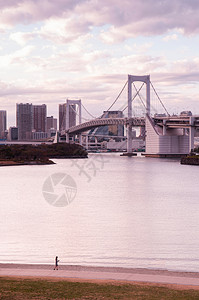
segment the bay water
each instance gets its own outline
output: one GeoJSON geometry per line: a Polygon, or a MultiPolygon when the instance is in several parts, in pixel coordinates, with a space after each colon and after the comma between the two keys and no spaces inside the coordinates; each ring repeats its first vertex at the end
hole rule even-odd
{"type": "Polygon", "coordinates": [[[199,272],[199,167],[182,165],[177,159],[146,158],[140,155],[136,157],[123,157],[117,153],[89,154],[89,159],[56,159],[54,165],[0,167],[0,263],[9,263],[53,264],[55,255],[59,256],[60,264],[69,265],[102,266],[117,267],[162,269],[199,272]],[[60,185],[59,178],[63,179],[60,185]],[[58,196],[60,202],[56,201],[58,196]]]}

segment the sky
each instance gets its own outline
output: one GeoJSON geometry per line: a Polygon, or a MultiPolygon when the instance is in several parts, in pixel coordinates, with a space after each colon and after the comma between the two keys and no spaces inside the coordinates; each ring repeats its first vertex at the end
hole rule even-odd
{"type": "MultiPolygon", "coordinates": [[[[81,99],[85,107],[96,117],[109,108],[120,92],[127,80],[128,75],[149,75],[154,87],[170,114],[178,113],[184,110],[190,110],[195,114],[199,114],[199,0],[193,0],[119,0],[7,0],[0,0],[0,110],[7,110],[8,118],[8,126],[15,126],[16,103],[47,104],[48,116],[58,117],[58,104],[63,103],[68,99],[81,99]]],[[[127,102],[127,88],[112,109],[121,109],[127,102]]],[[[91,118],[85,112],[84,118],[91,118]]],[[[154,103],[158,100],[152,95],[154,103]]]]}

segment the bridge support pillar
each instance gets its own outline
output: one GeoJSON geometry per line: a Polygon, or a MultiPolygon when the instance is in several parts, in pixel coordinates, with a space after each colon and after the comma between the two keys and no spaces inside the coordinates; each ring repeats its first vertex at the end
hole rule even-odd
{"type": "Polygon", "coordinates": [[[190,122],[189,133],[189,152],[191,152],[194,148],[194,133],[195,131],[194,126],[193,128],[195,118],[194,117],[190,117],[189,124],[190,122]]]}
{"type": "Polygon", "coordinates": [[[86,140],[86,148],[88,151],[88,136],[87,134],[85,138],[86,140]]]}
{"type": "Polygon", "coordinates": [[[166,120],[163,120],[163,135],[166,135],[166,120]]]}
{"type": "Polygon", "coordinates": [[[127,153],[132,153],[132,126],[131,125],[127,125],[127,153]]]}
{"type": "Polygon", "coordinates": [[[81,132],[78,136],[79,140],[79,144],[82,145],[82,136],[81,132]]]}
{"type": "Polygon", "coordinates": [[[66,143],[69,143],[69,133],[66,133],[66,143]]]}

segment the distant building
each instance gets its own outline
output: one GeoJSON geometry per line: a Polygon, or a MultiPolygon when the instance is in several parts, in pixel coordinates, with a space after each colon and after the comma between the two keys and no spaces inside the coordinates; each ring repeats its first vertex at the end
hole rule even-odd
{"type": "MultiPolygon", "coordinates": [[[[109,125],[108,127],[109,135],[118,136],[124,136],[124,126],[122,125],[109,125]]],[[[123,118],[123,112],[121,111],[104,111],[104,114],[103,114],[105,118],[123,118]]],[[[102,117],[103,119],[103,116],[102,117]]]]}
{"type": "Polygon", "coordinates": [[[54,128],[53,129],[57,130],[57,119],[52,116],[51,117],[47,117],[47,133],[50,129],[54,128]]]}
{"type": "Polygon", "coordinates": [[[45,138],[46,138],[47,132],[47,109],[45,104],[39,105],[33,105],[28,103],[24,104],[20,103],[22,104],[17,104],[16,120],[16,124],[18,129],[18,139],[20,140],[24,140],[39,139],[43,136],[45,138]]]}
{"type": "MultiPolygon", "coordinates": [[[[117,142],[111,139],[111,140],[107,142],[106,149],[111,150],[122,151],[127,150],[127,141],[125,140],[126,141],[117,142]]],[[[132,141],[132,148],[135,149],[139,148],[140,144],[140,140],[136,140],[138,139],[132,141]]],[[[143,145],[143,140],[141,141],[142,143],[143,145]]]]}
{"type": "Polygon", "coordinates": [[[4,110],[0,110],[0,139],[4,139],[5,137],[5,132],[7,128],[6,129],[7,125],[7,120],[6,111],[4,110]]]}
{"type": "Polygon", "coordinates": [[[66,128],[66,103],[62,104],[59,104],[59,131],[65,130],[66,128]]]}
{"type": "Polygon", "coordinates": [[[192,112],[190,111],[182,111],[180,114],[180,116],[192,116],[192,112]]]}
{"type": "MultiPolygon", "coordinates": [[[[100,127],[90,130],[89,135],[97,136],[120,136],[120,137],[124,136],[124,126],[122,125],[105,125],[107,126],[100,127]]],[[[121,111],[104,111],[102,117],[103,118],[123,118],[123,112],[121,111]]]]}
{"type": "Polygon", "coordinates": [[[164,113],[155,113],[154,116],[155,118],[162,117],[166,117],[166,114],[164,113]]]}
{"type": "Polygon", "coordinates": [[[21,140],[30,140],[32,136],[33,124],[33,105],[28,103],[24,104],[20,103],[21,104],[16,104],[16,124],[18,128],[18,139],[21,140]]]}
{"type": "Polygon", "coordinates": [[[55,135],[57,130],[57,119],[52,116],[51,117],[47,117],[47,129],[48,137],[51,137],[55,135]]]}
{"type": "Polygon", "coordinates": [[[42,131],[38,132],[34,131],[32,133],[32,140],[38,140],[36,141],[44,140],[48,138],[48,133],[46,132],[40,132],[42,131]]]}
{"type": "Polygon", "coordinates": [[[51,128],[48,132],[48,137],[54,137],[56,134],[57,132],[58,131],[53,128],[51,128]]]}
{"type": "Polygon", "coordinates": [[[33,129],[37,132],[47,132],[47,112],[46,105],[44,104],[40,105],[33,105],[33,129]]]}
{"type": "Polygon", "coordinates": [[[7,138],[9,141],[13,141],[18,140],[18,128],[16,127],[10,127],[8,131],[8,135],[7,138]]]}

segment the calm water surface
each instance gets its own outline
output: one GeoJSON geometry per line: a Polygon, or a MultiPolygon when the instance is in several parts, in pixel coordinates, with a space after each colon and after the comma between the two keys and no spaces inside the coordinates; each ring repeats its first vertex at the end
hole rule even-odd
{"type": "Polygon", "coordinates": [[[139,157],[121,157],[117,154],[90,154],[88,160],[54,160],[57,165],[41,166],[0,167],[1,190],[0,195],[0,262],[49,264],[54,262],[54,257],[58,254],[61,264],[127,267],[152,268],[175,270],[199,271],[199,189],[198,185],[199,167],[195,166],[181,166],[178,160],[158,159],[139,157]],[[44,198],[42,192],[44,181],[50,176],[57,173],[66,173],[74,179],[77,185],[77,193],[73,202],[69,205],[62,207],[56,207],[48,204],[44,198]]]}

